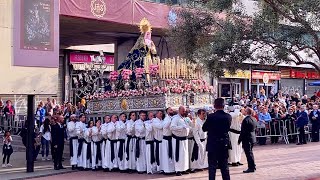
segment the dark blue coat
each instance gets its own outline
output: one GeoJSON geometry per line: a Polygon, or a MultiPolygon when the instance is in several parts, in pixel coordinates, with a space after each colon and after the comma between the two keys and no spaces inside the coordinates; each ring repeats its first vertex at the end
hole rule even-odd
{"type": "Polygon", "coordinates": [[[297,126],[297,127],[302,128],[308,124],[308,114],[304,111],[300,113],[299,117],[298,117],[296,122],[297,126]]]}

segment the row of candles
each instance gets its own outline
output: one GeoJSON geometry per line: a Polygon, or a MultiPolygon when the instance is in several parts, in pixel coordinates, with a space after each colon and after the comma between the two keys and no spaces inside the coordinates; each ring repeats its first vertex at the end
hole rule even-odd
{"type": "MultiPolygon", "coordinates": [[[[191,63],[184,59],[178,57],[176,58],[170,58],[162,59],[162,60],[158,57],[151,59],[144,58],[144,67],[148,67],[151,65],[158,65],[159,69],[159,75],[161,79],[175,79],[179,78],[190,79],[201,79],[202,74],[201,69],[201,67],[191,63]]],[[[147,74],[149,73],[149,69],[145,68],[147,74]]]]}

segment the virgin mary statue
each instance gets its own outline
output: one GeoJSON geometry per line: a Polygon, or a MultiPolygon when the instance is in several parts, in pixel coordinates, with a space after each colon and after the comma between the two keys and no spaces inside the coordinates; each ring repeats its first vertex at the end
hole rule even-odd
{"type": "Polygon", "coordinates": [[[132,49],[131,49],[124,62],[123,62],[119,65],[118,70],[126,69],[130,69],[133,70],[136,68],[144,68],[144,66],[147,71],[148,67],[148,62],[152,62],[150,61],[157,53],[156,48],[152,40],[151,39],[151,32],[152,30],[150,22],[145,18],[143,18],[140,23],[139,26],[141,34],[132,49]]]}

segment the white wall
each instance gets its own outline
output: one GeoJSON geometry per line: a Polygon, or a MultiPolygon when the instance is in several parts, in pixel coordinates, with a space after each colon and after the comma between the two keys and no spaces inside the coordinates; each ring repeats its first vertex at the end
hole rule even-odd
{"type": "Polygon", "coordinates": [[[12,0],[0,0],[0,56],[1,54],[0,63],[0,94],[57,94],[58,78],[58,68],[50,68],[28,67],[18,67],[12,65],[13,57],[13,15],[14,9],[12,0]]]}

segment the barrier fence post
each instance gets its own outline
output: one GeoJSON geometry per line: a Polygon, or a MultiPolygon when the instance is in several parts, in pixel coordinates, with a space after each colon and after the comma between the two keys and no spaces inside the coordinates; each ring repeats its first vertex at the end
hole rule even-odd
{"type": "Polygon", "coordinates": [[[26,149],[27,165],[27,172],[34,172],[34,150],[34,130],[35,126],[34,117],[34,102],[35,96],[33,95],[28,95],[27,110],[27,145],[26,149]]]}

